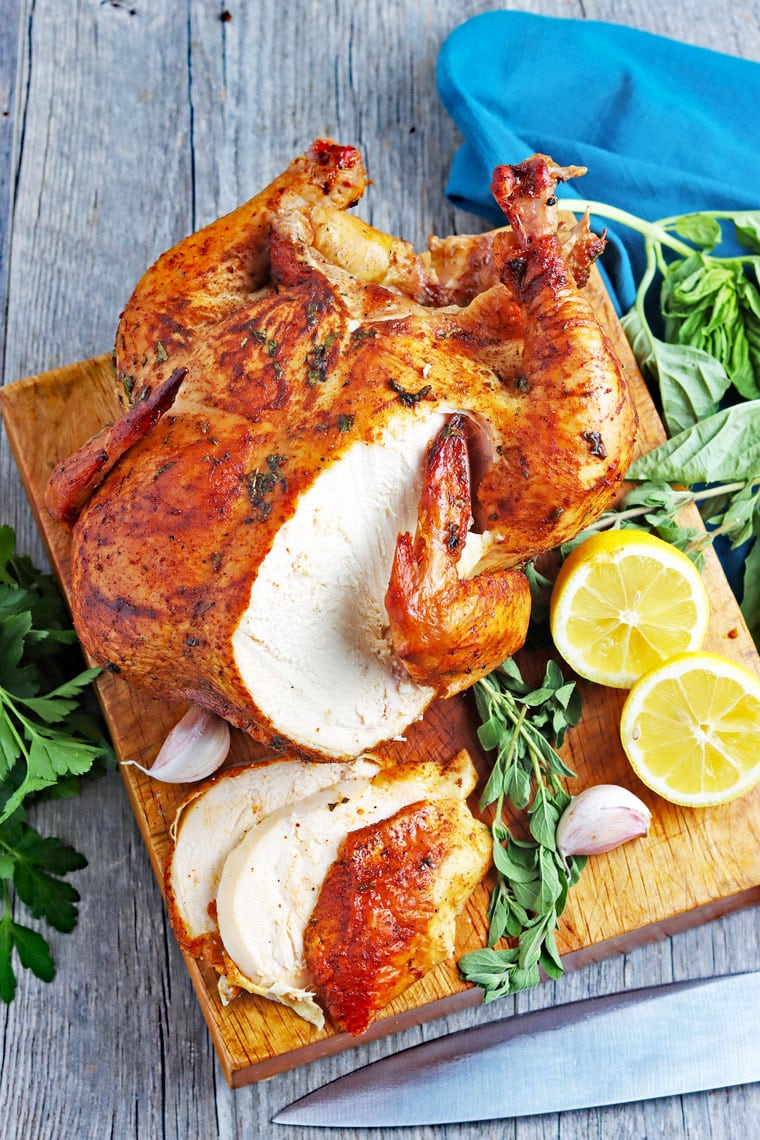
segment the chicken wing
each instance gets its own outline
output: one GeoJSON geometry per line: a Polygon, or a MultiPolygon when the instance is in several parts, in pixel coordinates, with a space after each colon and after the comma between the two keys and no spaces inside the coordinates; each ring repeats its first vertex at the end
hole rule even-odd
{"type": "Polygon", "coordinates": [[[459,566],[472,523],[469,458],[465,434],[465,417],[457,414],[450,419],[428,449],[424,482],[419,505],[415,537],[406,532],[398,536],[388,591],[385,600],[395,652],[416,683],[435,686],[446,697],[468,687],[516,652],[525,641],[532,603],[527,578],[520,569],[489,569],[470,577],[460,577],[459,566]]]}
{"type": "Polygon", "coordinates": [[[125,406],[135,402],[184,362],[202,332],[247,306],[259,290],[269,287],[271,222],[287,195],[317,205],[329,203],[337,210],[344,210],[360,201],[367,184],[366,169],[358,150],[321,137],[303,154],[294,159],[284,172],[247,202],[184,239],[158,258],[137,284],[119,320],[114,353],[119,398],[125,406]]]}

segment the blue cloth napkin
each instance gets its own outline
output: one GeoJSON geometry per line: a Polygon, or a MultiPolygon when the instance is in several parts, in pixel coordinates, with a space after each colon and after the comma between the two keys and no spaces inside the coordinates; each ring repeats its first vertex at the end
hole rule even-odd
{"type": "MultiPolygon", "coordinates": [[[[760,64],[692,46],[619,25],[540,16],[517,11],[496,11],[476,16],[455,29],[442,45],[438,65],[438,84],[441,100],[466,140],[453,161],[447,193],[456,205],[500,225],[504,219],[488,191],[495,165],[520,161],[535,152],[549,153],[558,163],[587,165],[589,174],[561,187],[558,194],[608,202],[650,221],[703,209],[757,209],[760,204],[760,64]]],[[[631,306],[644,265],[642,239],[637,233],[607,223],[609,244],[601,263],[622,313],[631,306]]]]}

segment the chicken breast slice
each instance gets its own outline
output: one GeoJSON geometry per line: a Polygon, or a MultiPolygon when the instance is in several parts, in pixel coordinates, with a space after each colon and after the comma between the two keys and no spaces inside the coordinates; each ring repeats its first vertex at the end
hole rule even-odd
{"type": "Polygon", "coordinates": [[[217,917],[223,948],[234,966],[225,979],[230,983],[294,1008],[302,1017],[321,1028],[325,1016],[313,993],[312,976],[305,959],[304,932],[326,877],[348,833],[392,816],[402,808],[421,801],[464,800],[475,786],[476,774],[468,753],[461,752],[446,765],[427,762],[381,770],[375,777],[345,779],[297,804],[284,806],[261,820],[228,855],[223,867],[216,900],[217,917]]]}
{"type": "Polygon", "coordinates": [[[474,818],[463,801],[447,799],[408,805],[386,820],[349,833],[329,871],[305,931],[305,955],[318,995],[338,1027],[355,1035],[363,1033],[386,1005],[434,966],[454,953],[456,920],[472,892],[489,867],[492,854],[491,833],[485,824],[474,818]]]}
{"type": "Polygon", "coordinates": [[[217,925],[212,912],[224,863],[229,853],[253,826],[271,811],[307,798],[315,792],[352,776],[372,777],[379,769],[375,763],[364,759],[343,763],[307,764],[288,759],[260,762],[247,767],[226,770],[192,791],[179,807],[171,829],[173,844],[164,875],[167,904],[175,933],[181,945],[189,952],[215,958],[213,942],[217,937],[217,925]]]}
{"type": "Polygon", "coordinates": [[[334,758],[357,755],[380,741],[400,735],[409,724],[420,718],[436,693],[433,688],[415,683],[400,664],[392,646],[385,600],[398,532],[415,529],[427,444],[447,420],[442,410],[413,420],[398,418],[378,441],[356,443],[320,474],[302,496],[292,517],[279,529],[252,586],[249,604],[232,638],[236,666],[252,698],[274,728],[290,740],[334,758]]]}

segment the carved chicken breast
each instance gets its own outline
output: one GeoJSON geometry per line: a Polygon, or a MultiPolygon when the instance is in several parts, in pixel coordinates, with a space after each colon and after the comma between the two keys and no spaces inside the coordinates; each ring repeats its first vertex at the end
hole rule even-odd
{"type": "Polygon", "coordinates": [[[175,935],[182,946],[193,955],[217,964],[223,959],[215,913],[217,889],[226,858],[252,828],[271,812],[306,799],[318,791],[350,778],[370,777],[376,773],[377,765],[365,759],[344,763],[303,764],[280,759],[227,770],[192,790],[179,807],[171,829],[172,844],[164,875],[164,892],[175,935]]]}
{"type": "Polygon", "coordinates": [[[531,609],[524,560],[569,538],[606,508],[630,459],[636,420],[621,369],[565,259],[557,231],[555,182],[572,175],[541,155],[517,167],[501,168],[493,187],[511,228],[493,233],[470,281],[460,252],[417,257],[407,244],[373,230],[342,210],[360,196],[367,178],[356,151],[322,141],[251,202],[165,254],[141,281],[123,315],[117,338],[117,370],[122,392],[131,403],[123,418],[59,467],[49,485],[47,503],[55,518],[72,520],[72,608],[79,636],[92,657],[155,695],[198,703],[277,749],[317,758],[347,758],[405,731],[434,698],[464,689],[522,646],[531,609]]]}
{"type": "Polygon", "coordinates": [[[450,958],[454,951],[456,919],[490,863],[491,841],[489,830],[475,820],[460,800],[444,800],[410,804],[376,825],[360,828],[348,834],[325,878],[318,899],[304,933],[305,959],[317,993],[338,1027],[355,1035],[365,1032],[382,1008],[438,963],[450,958]]]}
{"type": "Polygon", "coordinates": [[[210,781],[189,797],[178,812],[165,879],[169,911],[177,937],[186,950],[212,964],[220,976],[219,988],[225,1002],[244,990],[288,1006],[320,1028],[324,1022],[323,1000],[338,1026],[360,1033],[393,997],[454,950],[455,920],[491,862],[491,841],[488,829],[471,815],[465,801],[475,786],[476,774],[469,756],[462,751],[446,763],[398,764],[382,770],[370,761],[312,764],[290,759],[234,771],[210,781]],[[379,968],[351,1017],[337,1001],[337,988],[346,985],[345,1001],[352,1005],[358,974],[347,969],[347,940],[361,939],[360,926],[364,926],[364,973],[379,968]],[[357,847],[373,855],[353,855],[352,874],[340,874],[348,851],[357,847]],[[395,908],[400,923],[402,906],[409,911],[392,941],[388,941],[395,908]],[[354,921],[344,926],[343,915],[354,914],[354,921]],[[365,895],[369,875],[373,890],[365,895]]]}

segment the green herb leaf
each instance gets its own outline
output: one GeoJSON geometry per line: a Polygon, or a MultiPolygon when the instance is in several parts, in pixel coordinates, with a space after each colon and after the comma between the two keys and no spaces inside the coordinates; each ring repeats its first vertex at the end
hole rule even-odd
{"type": "Polygon", "coordinates": [[[707,214],[699,213],[678,216],[672,227],[679,235],[699,247],[706,249],[712,249],[721,242],[722,234],[721,226],[717,219],[707,214]]]}
{"type": "Polygon", "coordinates": [[[760,211],[737,212],[733,217],[735,231],[737,238],[744,247],[760,255],[760,211]]]}
{"type": "MultiPolygon", "coordinates": [[[[23,824],[13,847],[14,865],[13,879],[17,894],[36,918],[43,918],[58,931],[70,932],[76,924],[78,913],[75,905],[79,900],[78,892],[60,877],[87,866],[87,860],[76,850],[55,837],[43,838],[30,826],[23,824]]],[[[5,846],[5,837],[0,829],[0,846],[5,846]]]]}
{"type": "Polygon", "coordinates": [[[53,578],[37,570],[28,557],[15,554],[15,536],[11,527],[0,527],[0,880],[2,884],[3,911],[0,915],[0,996],[6,1002],[13,999],[17,984],[12,961],[14,952],[22,966],[49,982],[56,973],[49,945],[42,935],[12,918],[12,902],[25,905],[35,919],[43,919],[56,930],[69,933],[77,922],[79,894],[63,877],[87,864],[83,856],[56,837],[44,838],[25,821],[24,810],[39,792],[57,796],[73,795],[78,789],[77,778],[113,762],[113,755],[96,718],[84,707],[90,685],[99,670],[83,669],[76,636],[53,578]]]}
{"type": "Polygon", "coordinates": [[[466,954],[459,962],[459,967],[465,979],[483,988],[485,1004],[524,987],[512,984],[512,979],[517,970],[517,949],[502,950],[482,949],[466,954]]]}
{"type": "Polygon", "coordinates": [[[66,720],[75,709],[79,707],[79,697],[82,692],[100,673],[100,668],[91,668],[82,672],[68,681],[64,683],[43,697],[30,697],[20,701],[24,706],[47,724],[54,724],[66,720]]]}
{"type": "Polygon", "coordinates": [[[753,521],[753,531],[755,540],[745,559],[743,590],[741,609],[756,644],[760,647],[760,512],[756,511],[753,521]]]}
{"type": "Polygon", "coordinates": [[[759,645],[760,591],[756,585],[760,563],[760,487],[760,211],[709,211],[650,222],[605,203],[572,200],[572,208],[579,213],[588,212],[626,226],[642,235],[646,265],[631,312],[622,321],[641,368],[659,384],[663,418],[672,439],[632,464],[627,477],[653,485],[685,484],[691,502],[698,503],[710,530],[709,537],[681,524],[674,503],[634,504],[630,499],[615,512],[609,512],[574,540],[576,545],[589,533],[609,527],[638,526],[655,531],[701,566],[704,548],[716,535],[726,535],[734,547],[750,541],[741,607],[759,645]],[[654,335],[648,319],[653,304],[648,292],[660,277],[660,311],[664,321],[664,341],[654,335]],[[734,257],[717,254],[724,221],[732,224],[737,240],[747,252],[734,257]],[[746,402],[736,403],[735,394],[746,402]]]}
{"type": "MultiPolygon", "coordinates": [[[[759,211],[710,211],[650,222],[605,204],[573,201],[573,210],[589,209],[599,217],[608,217],[637,231],[643,235],[647,267],[636,294],[635,307],[641,327],[651,334],[646,315],[648,293],[659,272],[662,279],[660,304],[665,323],[665,341],[707,351],[721,364],[736,389],[747,399],[760,398],[760,289],[760,268],[759,211]],[[739,256],[723,257],[713,253],[722,238],[720,220],[732,222],[737,239],[749,252],[739,256]]],[[[641,366],[652,351],[647,338],[633,338],[632,343],[641,366]]]]}
{"type": "Polygon", "coordinates": [[[636,480],[655,480],[691,486],[696,483],[729,482],[760,477],[760,400],[738,405],[715,414],[674,437],[632,463],[626,477],[636,480]]]}
{"type": "Polygon", "coordinates": [[[553,979],[557,979],[563,974],[563,968],[557,948],[553,927],[546,930],[540,958],[539,964],[546,974],[553,979]]]}
{"type": "Polygon", "coordinates": [[[573,775],[551,744],[559,746],[569,728],[578,723],[581,715],[580,698],[574,683],[566,680],[557,662],[549,659],[541,684],[533,688],[524,680],[513,658],[475,685],[475,701],[482,721],[478,736],[484,748],[497,754],[481,800],[481,808],[496,804],[492,826],[494,866],[498,876],[489,903],[488,949],[465,956],[459,963],[463,976],[483,988],[485,1002],[535,984],[539,979],[539,966],[546,964],[553,977],[562,972],[553,933],[571,885],[580,873],[580,865],[570,860],[566,867],[556,850],[556,824],[571,798],[559,781],[573,775]],[[519,839],[512,834],[502,814],[506,802],[519,811],[526,810],[530,839],[519,839]],[[490,949],[505,936],[517,942],[504,950],[490,949]]]}
{"type": "Polygon", "coordinates": [[[722,364],[703,349],[683,344],[673,345],[656,338],[643,326],[638,311],[634,308],[621,321],[641,368],[654,377],[659,384],[663,413],[669,435],[686,429],[716,411],[720,400],[732,382],[722,364]]]}
{"type": "Polygon", "coordinates": [[[46,982],[51,982],[55,974],[55,967],[48,944],[44,937],[23,924],[15,922],[12,918],[6,888],[4,910],[0,920],[0,998],[6,1003],[12,1001],[16,991],[17,982],[12,966],[12,957],[14,948],[22,966],[30,970],[40,979],[46,982]]]}
{"type": "Polygon", "coordinates": [[[561,812],[551,799],[540,789],[535,798],[528,812],[530,833],[539,845],[552,851],[556,850],[555,837],[556,828],[561,812]]]}

